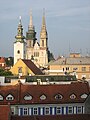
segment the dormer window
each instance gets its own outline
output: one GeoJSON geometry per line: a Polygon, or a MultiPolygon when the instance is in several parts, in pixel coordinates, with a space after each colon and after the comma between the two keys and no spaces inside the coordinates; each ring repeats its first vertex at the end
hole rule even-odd
{"type": "Polygon", "coordinates": [[[44,94],[40,96],[41,101],[42,100],[45,100],[46,98],[46,96],[44,94]]]}
{"type": "Polygon", "coordinates": [[[55,95],[55,99],[58,100],[62,99],[64,97],[60,94],[56,94],[58,95],[55,95]]]}
{"type": "Polygon", "coordinates": [[[75,99],[77,97],[75,96],[77,95],[74,94],[70,95],[71,100],[72,99],[75,99]]]}
{"type": "Polygon", "coordinates": [[[10,101],[14,100],[14,98],[10,93],[6,98],[6,100],[12,100],[10,101]]]}
{"type": "Polygon", "coordinates": [[[24,100],[32,100],[33,97],[30,95],[25,95],[24,98],[24,100]]]}
{"type": "Polygon", "coordinates": [[[1,94],[0,96],[0,101],[2,101],[3,100],[3,96],[1,94]]]}
{"type": "Polygon", "coordinates": [[[88,95],[85,93],[81,95],[82,100],[83,99],[87,98],[88,95]]]}

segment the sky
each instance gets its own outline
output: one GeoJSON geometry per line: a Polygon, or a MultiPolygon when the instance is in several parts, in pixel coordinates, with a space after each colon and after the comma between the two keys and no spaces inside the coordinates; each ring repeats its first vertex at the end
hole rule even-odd
{"type": "Polygon", "coordinates": [[[0,56],[7,57],[13,56],[13,44],[15,41],[15,36],[17,33],[17,28],[19,21],[19,16],[22,16],[22,23],[24,30],[24,36],[25,36],[28,29],[29,22],[30,16],[30,10],[32,10],[33,19],[33,23],[35,27],[37,34],[36,36],[39,43],[40,37],[41,25],[42,23],[43,7],[45,10],[46,23],[48,35],[48,45],[49,49],[53,54],[55,57],[62,56],[66,56],[70,54],[68,53],[81,53],[83,56],[88,55],[90,56],[90,0],[0,0],[0,56]]]}

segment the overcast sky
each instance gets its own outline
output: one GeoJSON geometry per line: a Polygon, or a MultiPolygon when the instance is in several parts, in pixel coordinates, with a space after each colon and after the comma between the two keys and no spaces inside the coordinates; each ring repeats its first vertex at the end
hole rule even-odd
{"type": "Polygon", "coordinates": [[[19,16],[22,16],[22,22],[24,30],[24,35],[26,35],[26,31],[28,30],[28,27],[30,15],[30,11],[32,8],[33,19],[33,23],[35,27],[35,29],[37,33],[37,39],[39,42],[41,26],[42,22],[43,8],[45,8],[46,20],[47,29],[48,35],[48,45],[50,50],[54,55],[55,57],[63,55],[68,55],[70,51],[71,52],[80,52],[84,55],[89,54],[90,56],[90,0],[0,0],[0,56],[9,57],[9,56],[13,56],[13,43],[15,40],[15,36],[17,33],[17,28],[19,21],[19,16]]]}

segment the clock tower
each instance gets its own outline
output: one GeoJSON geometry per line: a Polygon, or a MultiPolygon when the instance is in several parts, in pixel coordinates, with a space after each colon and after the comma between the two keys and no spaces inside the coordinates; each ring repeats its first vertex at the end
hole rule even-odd
{"type": "Polygon", "coordinates": [[[16,41],[14,43],[14,65],[21,57],[21,59],[25,59],[26,55],[26,42],[24,41],[25,37],[23,35],[23,27],[21,21],[21,15],[20,17],[19,24],[17,30],[17,35],[15,37],[16,41]]]}

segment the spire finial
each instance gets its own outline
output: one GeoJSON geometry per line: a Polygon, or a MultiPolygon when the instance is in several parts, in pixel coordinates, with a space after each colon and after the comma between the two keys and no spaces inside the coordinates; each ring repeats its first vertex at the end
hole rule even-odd
{"type": "Polygon", "coordinates": [[[42,27],[46,27],[45,20],[45,8],[43,8],[43,14],[42,23],[42,27]]]}
{"type": "Polygon", "coordinates": [[[34,29],[32,17],[32,10],[30,10],[30,18],[29,29],[34,29]]]}
{"type": "Polygon", "coordinates": [[[21,24],[21,16],[19,16],[19,24],[21,24]]]}

